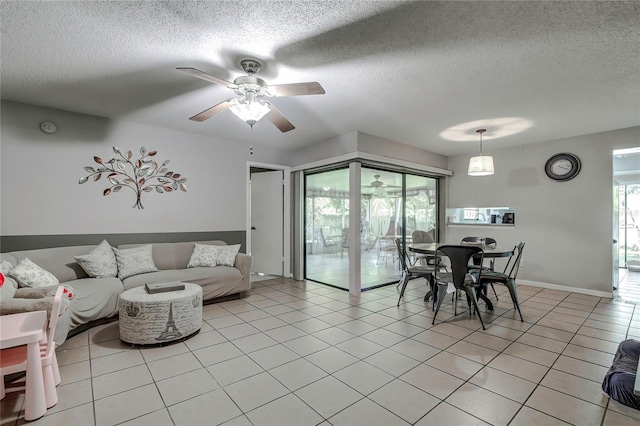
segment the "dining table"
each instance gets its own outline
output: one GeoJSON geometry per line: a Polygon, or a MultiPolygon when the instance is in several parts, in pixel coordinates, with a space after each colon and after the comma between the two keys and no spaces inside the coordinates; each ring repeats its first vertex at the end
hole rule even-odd
{"type": "Polygon", "coordinates": [[[29,421],[37,419],[43,416],[47,410],[41,357],[40,352],[40,341],[45,337],[47,318],[47,311],[34,311],[22,313],[5,315],[0,316],[0,349],[4,349],[23,345],[27,346],[26,380],[25,393],[25,420],[29,421]]]}
{"type": "MultiPolygon", "coordinates": [[[[438,247],[446,245],[458,245],[460,244],[437,243],[415,243],[407,245],[408,250],[412,252],[417,253],[435,256],[438,247]]],[[[514,248],[506,248],[491,244],[481,248],[483,249],[485,259],[489,258],[493,259],[494,258],[511,257],[514,253],[514,248]]],[[[478,297],[485,302],[488,310],[493,310],[493,305],[484,292],[478,292],[478,297]]],[[[430,289],[423,300],[427,301],[433,295],[430,289]]],[[[469,246],[474,246],[474,244],[466,244],[469,246]]]]}

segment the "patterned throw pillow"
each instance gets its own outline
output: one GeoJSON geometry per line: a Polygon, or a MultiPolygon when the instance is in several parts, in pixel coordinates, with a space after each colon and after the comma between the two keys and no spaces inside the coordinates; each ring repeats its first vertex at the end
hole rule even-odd
{"type": "Polygon", "coordinates": [[[20,287],[33,287],[31,288],[45,287],[59,284],[58,280],[54,275],[40,267],[27,258],[24,258],[19,264],[12,269],[9,274],[17,281],[20,287]]]}
{"type": "Polygon", "coordinates": [[[196,243],[193,251],[189,261],[186,268],[201,267],[213,267],[217,266],[218,254],[222,246],[213,245],[201,244],[196,243]]]}
{"type": "Polygon", "coordinates": [[[146,245],[139,247],[121,250],[114,248],[112,249],[116,257],[118,272],[118,277],[122,279],[139,274],[158,271],[152,257],[152,245],[146,245]]]}
{"type": "Polygon", "coordinates": [[[98,246],[85,255],[75,256],[76,261],[90,277],[95,277],[99,278],[108,277],[115,277],[118,273],[118,267],[115,255],[109,243],[104,239],[98,246]]]}
{"type": "Polygon", "coordinates": [[[220,249],[218,253],[217,265],[224,266],[234,266],[236,257],[238,253],[241,246],[240,244],[236,244],[238,245],[233,245],[219,246],[220,249]]]}

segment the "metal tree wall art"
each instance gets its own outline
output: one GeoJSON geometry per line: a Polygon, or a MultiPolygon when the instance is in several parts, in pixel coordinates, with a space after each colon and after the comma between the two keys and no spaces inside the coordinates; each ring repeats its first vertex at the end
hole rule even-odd
{"type": "Polygon", "coordinates": [[[103,190],[103,195],[106,196],[119,191],[123,188],[128,188],[136,193],[136,202],[131,208],[143,209],[141,198],[142,193],[155,191],[159,193],[171,192],[175,190],[187,191],[186,180],[179,173],[175,173],[166,168],[171,160],[166,160],[161,165],[152,159],[158,151],[147,151],[145,147],[141,147],[140,152],[141,157],[133,162],[131,149],[123,153],[118,147],[113,147],[113,151],[117,156],[105,162],[99,156],[94,156],[94,161],[100,166],[96,167],[88,166],[84,167],[85,171],[91,174],[80,178],[79,184],[83,184],[92,178],[94,182],[99,181],[104,173],[111,186],[103,190]]]}

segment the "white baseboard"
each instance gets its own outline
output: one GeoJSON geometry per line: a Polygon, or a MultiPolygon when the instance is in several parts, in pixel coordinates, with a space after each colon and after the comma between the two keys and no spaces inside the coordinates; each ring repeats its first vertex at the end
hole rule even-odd
{"type": "Polygon", "coordinates": [[[526,285],[536,287],[546,288],[551,289],[576,293],[599,297],[609,298],[613,298],[613,292],[607,292],[568,286],[562,285],[545,283],[518,279],[517,282],[518,285],[526,285]]]}

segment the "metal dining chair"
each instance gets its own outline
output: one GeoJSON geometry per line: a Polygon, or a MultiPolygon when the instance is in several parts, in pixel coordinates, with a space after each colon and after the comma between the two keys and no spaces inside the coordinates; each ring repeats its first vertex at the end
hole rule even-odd
{"type": "MultiPolygon", "coordinates": [[[[397,305],[398,307],[404,294],[407,285],[410,280],[418,278],[425,278],[429,284],[430,288],[430,294],[435,295],[435,289],[433,277],[435,269],[435,265],[417,266],[408,267],[408,259],[400,238],[396,238],[395,243],[398,252],[398,256],[402,270],[402,277],[397,286],[402,286],[397,305]]],[[[426,301],[429,293],[426,294],[425,301],[426,301]]]]}
{"type": "Polygon", "coordinates": [[[464,291],[467,297],[467,301],[471,315],[476,311],[484,331],[485,327],[478,306],[477,299],[481,286],[480,281],[483,273],[483,269],[477,269],[477,273],[475,277],[468,273],[468,267],[470,260],[477,257],[482,263],[483,257],[483,252],[482,248],[475,246],[449,245],[444,245],[437,248],[435,260],[437,265],[443,256],[449,259],[451,272],[443,272],[436,269],[434,274],[436,286],[436,296],[437,300],[432,325],[435,325],[435,320],[450,283],[455,287],[454,315],[457,315],[457,308],[458,290],[464,291]],[[470,308],[473,302],[473,310],[470,308]]]}
{"type": "MultiPolygon", "coordinates": [[[[494,247],[497,245],[497,241],[491,237],[476,237],[470,236],[468,237],[464,237],[461,242],[461,245],[470,244],[482,244],[484,238],[484,245],[487,246],[493,245],[494,247]]],[[[490,259],[488,268],[484,267],[482,263],[479,259],[475,258],[473,260],[473,267],[469,268],[477,267],[476,268],[480,267],[486,270],[494,270],[495,263],[494,259],[490,259]]],[[[497,301],[499,300],[498,296],[493,284],[490,284],[493,291],[495,297],[497,301]]]]}
{"type": "Polygon", "coordinates": [[[476,276],[476,280],[483,285],[496,283],[500,283],[505,285],[509,291],[513,303],[522,321],[523,319],[518,300],[516,286],[516,279],[519,269],[525,243],[521,240],[514,248],[514,253],[509,259],[503,272],[500,272],[478,269],[471,271],[472,275],[476,276]]]}

